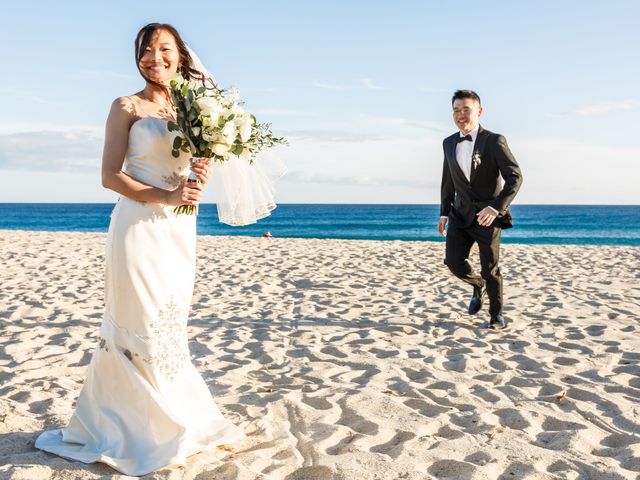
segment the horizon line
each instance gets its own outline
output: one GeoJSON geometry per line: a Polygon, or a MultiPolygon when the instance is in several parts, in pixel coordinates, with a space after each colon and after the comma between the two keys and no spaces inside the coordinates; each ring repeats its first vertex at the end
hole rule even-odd
{"type": "MultiPolygon", "coordinates": [[[[286,205],[324,205],[347,206],[353,205],[368,206],[376,205],[387,206],[440,206],[440,203],[361,203],[351,202],[347,203],[335,202],[323,202],[319,203],[313,202],[284,202],[276,204],[279,206],[286,205]]],[[[640,203],[633,204],[631,203],[521,203],[510,204],[510,207],[525,206],[606,206],[629,207],[636,206],[640,207],[640,203]]],[[[0,202],[0,205],[114,205],[118,202],[72,202],[57,201],[53,202],[0,202]]],[[[204,202],[199,205],[216,205],[216,202],[204,202]]]]}

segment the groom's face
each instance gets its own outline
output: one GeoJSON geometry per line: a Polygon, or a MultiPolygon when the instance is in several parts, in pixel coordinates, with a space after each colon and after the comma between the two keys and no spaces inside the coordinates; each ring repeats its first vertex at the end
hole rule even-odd
{"type": "Polygon", "coordinates": [[[479,118],[482,113],[482,108],[477,100],[469,98],[465,98],[461,99],[456,99],[453,104],[453,116],[454,122],[459,129],[465,134],[471,131],[477,126],[479,118]]]}

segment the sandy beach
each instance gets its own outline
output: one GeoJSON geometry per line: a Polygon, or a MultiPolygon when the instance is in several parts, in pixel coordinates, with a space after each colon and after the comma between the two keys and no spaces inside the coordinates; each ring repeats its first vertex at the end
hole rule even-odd
{"type": "MultiPolygon", "coordinates": [[[[502,262],[509,329],[497,333],[480,327],[487,319],[486,308],[473,318],[465,313],[471,289],[454,279],[442,263],[444,244],[423,242],[322,240],[234,237],[199,237],[197,277],[189,330],[192,359],[223,412],[247,434],[247,439],[228,448],[193,455],[186,466],[165,469],[143,477],[153,479],[241,480],[260,479],[313,480],[484,479],[639,479],[640,471],[640,247],[621,247],[502,245],[502,262]]],[[[64,426],[72,412],[98,337],[103,305],[104,234],[0,231],[0,479],[74,479],[129,478],[104,465],[74,463],[34,449],[34,439],[45,429],[64,426]]]]}

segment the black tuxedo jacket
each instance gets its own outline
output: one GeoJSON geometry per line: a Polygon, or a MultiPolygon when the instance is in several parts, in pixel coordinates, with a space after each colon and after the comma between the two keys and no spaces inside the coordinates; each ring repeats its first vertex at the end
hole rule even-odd
{"type": "Polygon", "coordinates": [[[441,187],[441,216],[448,216],[451,224],[464,228],[473,224],[477,213],[488,205],[500,213],[494,223],[501,228],[511,228],[512,218],[508,207],[516,195],[522,183],[522,177],[520,169],[508,146],[504,136],[491,132],[480,127],[474,146],[473,155],[480,161],[472,164],[469,182],[465,176],[456,159],[456,141],[459,131],[443,140],[444,158],[443,173],[441,187]]]}

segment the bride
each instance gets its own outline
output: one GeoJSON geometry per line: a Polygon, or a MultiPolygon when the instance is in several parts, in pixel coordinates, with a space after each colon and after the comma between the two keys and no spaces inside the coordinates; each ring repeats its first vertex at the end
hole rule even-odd
{"type": "Polygon", "coordinates": [[[244,438],[243,432],[224,418],[214,402],[204,381],[190,361],[186,327],[195,274],[196,216],[174,213],[174,207],[185,204],[196,205],[202,200],[202,189],[210,175],[211,168],[203,162],[190,166],[188,154],[173,158],[171,149],[175,133],[168,132],[167,121],[175,118],[167,87],[178,72],[185,78],[203,79],[203,74],[195,68],[191,53],[174,27],[164,24],[148,24],[138,33],[135,44],[137,66],[146,84],[141,92],[115,100],[107,120],[102,169],[102,186],[121,194],[112,214],[106,245],[105,312],[101,327],[99,344],[94,353],[73,415],[67,427],[42,433],[36,441],[36,447],[63,457],[88,463],[103,462],[128,475],[142,475],[169,465],[184,464],[188,455],[244,438]],[[190,168],[201,182],[185,182],[190,168]]]}

